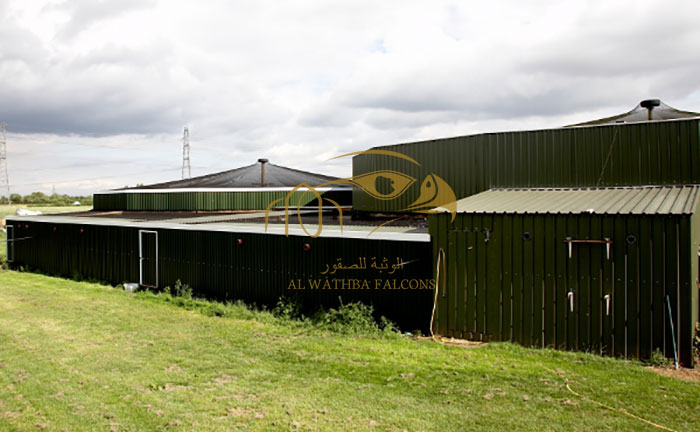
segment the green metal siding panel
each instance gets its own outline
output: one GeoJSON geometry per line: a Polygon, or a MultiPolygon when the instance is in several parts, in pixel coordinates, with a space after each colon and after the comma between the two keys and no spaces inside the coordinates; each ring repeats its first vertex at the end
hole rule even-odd
{"type": "MultiPolygon", "coordinates": [[[[461,218],[462,221],[462,229],[466,231],[465,234],[467,241],[466,247],[467,261],[466,274],[467,272],[466,300],[467,310],[465,311],[467,330],[470,338],[477,338],[476,316],[477,286],[476,272],[477,256],[475,246],[477,243],[477,233],[472,229],[473,225],[473,216],[471,215],[461,218]]],[[[446,224],[448,218],[441,218],[446,224]]]]}
{"type": "MultiPolygon", "coordinates": [[[[310,278],[324,278],[320,274],[327,264],[334,264],[339,257],[345,263],[356,263],[361,256],[394,259],[398,257],[409,264],[403,269],[399,279],[431,279],[431,243],[421,242],[294,236],[287,237],[276,235],[167,229],[158,228],[158,270],[160,287],[173,286],[178,279],[192,287],[196,295],[221,300],[241,300],[259,305],[274,306],[280,297],[298,298],[308,313],[319,307],[337,307],[340,302],[362,301],[373,305],[377,314],[385,315],[407,330],[427,330],[432,304],[433,291],[429,289],[373,289],[288,290],[290,280],[302,279],[305,283],[310,278]],[[305,251],[303,245],[309,243],[311,250],[305,251]],[[242,239],[242,245],[237,245],[237,239],[242,239]]],[[[14,267],[22,266],[37,269],[47,274],[94,279],[116,284],[139,281],[139,229],[130,227],[14,221],[8,217],[8,224],[16,225],[14,267]]],[[[370,281],[391,279],[373,269],[366,269],[361,277],[370,281]]],[[[343,278],[348,279],[353,277],[347,270],[343,278]]]]}
{"type": "Polygon", "coordinates": [[[681,360],[686,365],[692,364],[692,335],[697,314],[698,300],[693,278],[700,238],[691,240],[691,227],[699,222],[683,215],[620,215],[535,215],[459,214],[452,224],[449,214],[430,215],[430,226],[435,251],[452,241],[447,249],[448,273],[445,277],[447,298],[439,301],[437,314],[439,334],[447,335],[460,334],[471,340],[510,340],[528,346],[553,346],[560,349],[582,350],[621,357],[649,359],[655,348],[661,348],[667,357],[673,357],[669,317],[665,311],[665,295],[670,295],[676,338],[681,360]],[[612,240],[609,256],[605,243],[574,243],[569,257],[567,237],[579,240],[612,240]],[[569,291],[574,292],[574,307],[572,312],[567,295],[569,291]],[[606,307],[605,295],[610,295],[610,314],[606,307]],[[485,242],[484,228],[489,228],[489,241],[485,242]],[[522,235],[530,232],[529,240],[522,235]]]}
{"type": "Polygon", "coordinates": [[[386,211],[401,211],[417,199],[420,183],[429,173],[435,173],[450,184],[458,199],[493,188],[620,186],[667,184],[674,185],[700,183],[700,145],[699,134],[700,120],[683,120],[662,122],[485,134],[379,147],[384,150],[396,151],[409,156],[421,163],[421,168],[399,158],[380,155],[359,155],[353,158],[353,176],[387,168],[405,173],[417,179],[416,184],[398,198],[385,201],[376,200],[357,188],[353,192],[353,205],[356,210],[373,212],[386,211]]]}
{"type": "MultiPolygon", "coordinates": [[[[639,309],[639,323],[652,323],[652,311],[653,307],[652,296],[653,289],[652,276],[653,249],[651,219],[641,219],[639,222],[639,230],[640,234],[638,243],[639,253],[639,269],[638,267],[639,281],[638,301],[639,309]]],[[[649,358],[653,352],[652,345],[652,325],[639,325],[639,358],[649,358]]]]}
{"type": "MultiPolygon", "coordinates": [[[[601,353],[604,355],[613,355],[613,316],[614,272],[613,249],[611,245],[611,251],[609,256],[607,249],[603,257],[602,278],[601,307],[602,318],[601,353]],[[605,296],[609,296],[607,301],[605,296]]],[[[612,239],[614,231],[614,222],[615,218],[611,216],[603,216],[601,221],[602,229],[602,233],[601,238],[607,238],[612,239]]]]}
{"type": "MultiPolygon", "coordinates": [[[[695,335],[694,331],[695,327],[689,333],[685,326],[689,320],[691,325],[696,326],[699,320],[700,298],[699,300],[700,282],[700,212],[696,211],[689,221],[690,225],[688,229],[690,233],[690,244],[686,245],[690,250],[689,254],[690,278],[689,282],[690,286],[689,290],[691,301],[683,305],[683,313],[681,319],[681,325],[684,326],[681,335],[681,343],[689,337],[693,339],[695,335]]],[[[688,294],[684,293],[682,298],[686,298],[688,294]]]]}
{"type": "Polygon", "coordinates": [[[484,239],[485,245],[487,252],[487,283],[486,290],[487,294],[486,311],[486,332],[489,336],[489,340],[494,340],[499,341],[503,340],[501,329],[502,293],[502,276],[501,271],[502,265],[501,261],[503,257],[500,238],[494,238],[490,233],[499,233],[499,237],[503,231],[503,222],[502,218],[493,218],[489,217],[489,237],[484,239]]]}
{"type": "Polygon", "coordinates": [[[697,288],[693,281],[691,260],[697,259],[694,255],[691,248],[692,243],[690,229],[691,222],[687,217],[680,220],[677,226],[678,232],[678,248],[679,252],[678,261],[679,288],[678,305],[678,316],[677,320],[678,326],[677,336],[678,340],[677,346],[682,347],[679,353],[679,360],[685,364],[692,364],[694,355],[692,342],[694,338],[695,326],[695,321],[693,319],[693,311],[697,304],[697,288]],[[691,253],[686,253],[689,249],[691,253]],[[695,296],[692,294],[695,290],[695,296]]]}
{"type": "MultiPolygon", "coordinates": [[[[101,211],[208,211],[231,210],[265,210],[274,200],[286,198],[288,191],[266,191],[262,192],[154,192],[105,193],[94,195],[94,209],[101,211]]],[[[299,202],[303,205],[307,205],[315,199],[312,193],[296,192],[290,197],[290,206],[299,202]]],[[[344,199],[343,193],[332,191],[322,195],[337,200],[342,204],[347,203],[348,199],[344,199]]],[[[278,207],[282,207],[285,203],[281,202],[278,207]]],[[[349,192],[344,193],[349,196],[349,192]]]]}
{"type": "Polygon", "coordinates": [[[512,271],[514,255],[513,254],[513,240],[512,217],[508,215],[502,218],[502,231],[494,233],[500,243],[502,253],[501,258],[502,273],[501,278],[502,307],[501,316],[501,325],[502,335],[501,340],[506,341],[513,341],[512,324],[511,318],[512,316],[512,301],[513,279],[512,271]]]}

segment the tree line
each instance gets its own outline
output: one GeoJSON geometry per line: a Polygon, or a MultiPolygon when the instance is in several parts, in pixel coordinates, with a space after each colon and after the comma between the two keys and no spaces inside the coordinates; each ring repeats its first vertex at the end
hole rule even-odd
{"type": "MultiPolygon", "coordinates": [[[[10,196],[12,204],[38,205],[53,206],[69,206],[78,201],[82,205],[92,205],[93,201],[92,196],[76,196],[63,194],[61,195],[55,193],[50,195],[45,194],[41,192],[35,192],[23,196],[19,194],[11,194],[10,196]]],[[[0,199],[0,204],[8,205],[8,200],[6,196],[2,196],[0,199]]]]}

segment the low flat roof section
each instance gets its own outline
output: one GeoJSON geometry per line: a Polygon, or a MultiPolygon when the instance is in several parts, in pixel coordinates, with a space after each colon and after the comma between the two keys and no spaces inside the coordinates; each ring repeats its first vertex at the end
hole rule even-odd
{"type": "MultiPolygon", "coordinates": [[[[269,224],[266,228],[264,223],[247,222],[233,223],[225,223],[207,222],[195,224],[164,220],[156,221],[145,221],[129,220],[105,217],[104,218],[72,216],[57,215],[15,216],[9,216],[5,219],[7,224],[30,222],[83,225],[116,226],[144,229],[169,229],[176,230],[222,232],[243,233],[273,235],[305,236],[316,233],[318,224],[305,224],[303,228],[298,224],[290,222],[286,234],[284,224],[269,224]]],[[[425,228],[345,225],[341,228],[337,225],[323,225],[319,237],[324,238],[338,238],[422,242],[430,242],[430,236],[425,228]]]]}
{"type": "Polygon", "coordinates": [[[698,203],[698,196],[700,192],[700,185],[682,185],[678,186],[652,186],[601,188],[537,188],[515,189],[492,189],[457,201],[457,213],[546,214],[628,214],[651,215],[659,214],[678,215],[686,215],[693,214],[698,203]]]}

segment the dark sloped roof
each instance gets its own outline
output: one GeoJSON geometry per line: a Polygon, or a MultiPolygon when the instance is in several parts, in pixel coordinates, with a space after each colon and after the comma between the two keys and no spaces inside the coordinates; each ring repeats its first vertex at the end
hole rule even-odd
{"type": "Polygon", "coordinates": [[[700,117],[700,113],[678,110],[668,105],[657,99],[649,99],[641,102],[632,110],[622,114],[567,126],[568,127],[589,126],[635,122],[681,119],[686,118],[700,117]]]}
{"type": "MultiPolygon", "coordinates": [[[[181,180],[142,186],[136,189],[165,189],[188,188],[239,188],[261,187],[261,164],[257,163],[252,165],[212,174],[181,180]]],[[[313,187],[337,179],[337,178],[275,165],[271,163],[265,163],[265,187],[294,187],[302,183],[306,183],[313,187]]]]}
{"type": "Polygon", "coordinates": [[[657,214],[693,214],[697,205],[700,192],[700,185],[689,185],[685,186],[653,186],[567,189],[563,188],[494,189],[489,190],[457,201],[457,213],[547,214],[642,214],[646,215],[657,214]]]}

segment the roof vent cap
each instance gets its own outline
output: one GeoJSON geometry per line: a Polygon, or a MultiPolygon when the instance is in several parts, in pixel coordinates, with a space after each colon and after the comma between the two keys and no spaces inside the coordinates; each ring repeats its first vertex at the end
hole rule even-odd
{"type": "Polygon", "coordinates": [[[659,99],[647,99],[640,102],[640,106],[647,109],[652,109],[656,107],[660,106],[661,102],[659,99]]]}
{"type": "Polygon", "coordinates": [[[262,158],[258,159],[258,163],[259,162],[263,164],[269,162],[269,160],[265,158],[262,158]]]}

